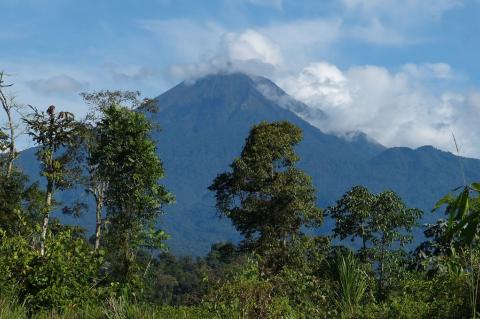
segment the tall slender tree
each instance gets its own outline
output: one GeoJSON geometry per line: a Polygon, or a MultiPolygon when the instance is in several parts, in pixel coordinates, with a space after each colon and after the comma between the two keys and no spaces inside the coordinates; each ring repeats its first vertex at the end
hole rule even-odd
{"type": "Polygon", "coordinates": [[[45,255],[45,242],[50,216],[53,206],[53,198],[56,190],[66,188],[71,186],[71,180],[69,175],[68,164],[72,159],[70,153],[61,150],[74,141],[75,133],[77,126],[73,114],[68,112],[55,112],[55,108],[52,104],[45,112],[40,112],[36,108],[32,107],[33,112],[23,119],[27,126],[28,132],[38,146],[37,157],[41,163],[41,168],[42,174],[46,179],[46,189],[43,216],[40,239],[40,254],[45,255]]]}
{"type": "Polygon", "coordinates": [[[161,215],[163,206],[173,201],[173,196],[158,182],[164,175],[162,163],[156,153],[156,147],[150,136],[152,125],[142,113],[134,111],[117,104],[107,105],[103,112],[103,116],[96,126],[98,140],[97,145],[92,153],[92,165],[96,166],[99,177],[106,182],[105,194],[108,223],[106,238],[107,244],[114,255],[112,262],[116,267],[115,271],[121,281],[128,282],[134,278],[135,272],[133,267],[135,259],[141,247],[162,248],[162,242],[166,237],[164,232],[156,229],[157,218],[161,215]]]}
{"type": "Polygon", "coordinates": [[[0,104],[6,119],[2,124],[0,128],[0,227],[9,235],[17,235],[31,229],[31,223],[37,218],[38,198],[41,193],[37,183],[27,186],[28,178],[20,170],[16,169],[14,163],[18,155],[16,147],[16,140],[18,133],[19,124],[14,118],[14,112],[20,113],[22,107],[16,103],[14,96],[8,93],[7,89],[13,86],[13,83],[6,83],[7,74],[0,70],[0,104]]]}
{"type": "Polygon", "coordinates": [[[102,231],[107,220],[104,213],[105,199],[105,193],[107,186],[107,180],[103,179],[98,170],[98,165],[94,163],[92,155],[98,147],[98,132],[96,125],[103,117],[104,112],[112,105],[120,105],[132,110],[141,105],[141,103],[138,98],[140,93],[136,91],[113,91],[104,90],[88,93],[81,93],[82,98],[89,107],[89,111],[79,126],[79,130],[78,139],[74,149],[78,154],[77,158],[80,164],[85,166],[83,170],[87,175],[81,177],[81,183],[85,188],[86,192],[93,196],[95,203],[95,222],[94,247],[96,251],[100,248],[102,236],[102,231]]]}
{"type": "Polygon", "coordinates": [[[15,122],[13,118],[13,111],[19,108],[13,97],[7,95],[4,89],[13,86],[12,82],[9,84],[5,83],[5,73],[2,71],[0,71],[0,103],[5,113],[7,119],[5,128],[7,133],[0,131],[0,151],[7,151],[6,170],[6,174],[7,178],[10,177],[13,171],[13,167],[14,161],[17,156],[16,145],[16,130],[18,126],[15,122]]]}

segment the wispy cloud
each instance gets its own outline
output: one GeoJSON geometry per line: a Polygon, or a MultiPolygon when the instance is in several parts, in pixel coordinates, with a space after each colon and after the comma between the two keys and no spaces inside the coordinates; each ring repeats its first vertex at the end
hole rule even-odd
{"type": "Polygon", "coordinates": [[[79,93],[89,87],[89,83],[85,81],[81,81],[73,78],[73,77],[63,74],[58,75],[43,79],[38,79],[29,81],[28,84],[32,90],[40,93],[47,94],[62,94],[60,95],[75,93],[79,93]]]}
{"type": "Polygon", "coordinates": [[[419,18],[430,20],[440,19],[445,13],[453,9],[462,7],[466,1],[464,0],[424,0],[420,1],[416,0],[340,0],[344,7],[348,12],[364,18],[368,20],[375,17],[385,18],[396,24],[416,24],[426,22],[418,19],[419,18]]]}
{"type": "Polygon", "coordinates": [[[278,9],[282,9],[283,5],[283,0],[246,0],[248,4],[249,3],[255,5],[263,6],[267,6],[272,7],[278,9]]]}
{"type": "Polygon", "coordinates": [[[228,30],[216,23],[209,21],[194,21],[186,19],[144,19],[138,21],[138,25],[145,30],[154,35],[154,41],[159,41],[165,45],[166,50],[174,50],[174,54],[183,61],[193,61],[203,58],[210,50],[214,50],[217,48],[221,38],[228,30]]]}
{"type": "Polygon", "coordinates": [[[417,32],[421,26],[439,23],[445,14],[452,10],[463,7],[465,0],[424,0],[420,1],[414,0],[340,0],[345,11],[342,15],[347,23],[346,32],[360,40],[374,44],[387,45],[393,45],[414,44],[425,40],[423,36],[417,32]]]}

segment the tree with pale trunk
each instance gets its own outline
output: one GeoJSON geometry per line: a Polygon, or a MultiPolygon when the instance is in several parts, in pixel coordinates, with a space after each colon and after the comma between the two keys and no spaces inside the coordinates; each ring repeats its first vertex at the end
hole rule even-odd
{"type": "MultiPolygon", "coordinates": [[[[156,146],[150,135],[154,126],[143,113],[125,105],[125,101],[133,101],[124,97],[130,93],[110,92],[102,91],[96,94],[86,96],[87,103],[92,100],[101,112],[101,117],[95,121],[95,143],[92,147],[88,165],[95,168],[95,177],[105,185],[104,194],[106,217],[108,221],[105,230],[104,240],[112,267],[113,276],[123,283],[131,283],[135,281],[138,273],[135,261],[138,254],[142,248],[154,249],[163,248],[163,241],[167,238],[165,233],[156,227],[157,219],[163,212],[163,205],[173,202],[174,198],[158,181],[164,176],[163,165],[156,152],[156,146]]],[[[144,111],[143,104],[138,106],[144,111]]]]}
{"type": "Polygon", "coordinates": [[[78,126],[73,114],[68,112],[55,112],[55,107],[52,105],[44,112],[32,107],[32,113],[23,118],[29,134],[38,146],[37,157],[41,164],[41,172],[46,180],[46,189],[40,238],[40,253],[43,257],[45,253],[45,241],[47,233],[50,215],[53,209],[53,199],[56,191],[71,187],[72,183],[71,176],[71,169],[67,166],[72,160],[71,154],[64,149],[74,141],[76,130],[78,126]]]}
{"type": "Polygon", "coordinates": [[[13,83],[5,84],[5,78],[6,74],[2,70],[0,73],[0,103],[2,107],[7,119],[4,128],[6,132],[0,130],[0,152],[7,152],[6,159],[6,177],[9,178],[13,171],[13,165],[15,160],[17,156],[16,145],[16,129],[18,128],[18,124],[14,122],[13,116],[13,112],[19,109],[19,105],[15,101],[13,97],[8,95],[5,91],[5,87],[6,88],[13,86],[13,83]]]}
{"type": "Polygon", "coordinates": [[[103,118],[105,110],[112,105],[122,106],[128,109],[133,109],[141,105],[141,101],[138,98],[140,93],[136,91],[112,91],[104,90],[89,93],[85,92],[80,94],[89,107],[89,111],[79,126],[76,143],[73,150],[78,154],[77,159],[84,173],[80,180],[87,193],[93,196],[95,203],[95,223],[94,246],[95,250],[99,250],[102,239],[102,231],[105,227],[107,220],[104,210],[105,202],[105,192],[109,182],[99,174],[98,168],[98,164],[93,162],[92,154],[98,149],[98,137],[97,122],[103,118]]]}

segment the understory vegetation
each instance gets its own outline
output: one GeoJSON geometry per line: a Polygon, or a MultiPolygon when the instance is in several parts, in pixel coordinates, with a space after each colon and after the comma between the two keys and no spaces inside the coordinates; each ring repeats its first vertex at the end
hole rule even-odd
{"type": "Polygon", "coordinates": [[[139,101],[137,92],[103,91],[82,95],[91,112],[82,120],[51,106],[44,112],[32,107],[23,110],[3,92],[8,86],[0,72],[0,100],[7,122],[0,132],[0,318],[354,318],[475,318],[479,317],[480,250],[478,245],[480,216],[480,183],[465,184],[440,200],[434,209],[445,211],[447,217],[432,225],[424,225],[426,241],[411,250],[412,233],[424,212],[407,206],[397,194],[389,189],[376,194],[362,186],[355,186],[329,207],[319,208],[310,176],[295,165],[300,159],[294,148],[302,141],[302,130],[288,122],[260,122],[252,128],[239,157],[233,160],[227,172],[220,172],[208,189],[214,193],[219,215],[229,219],[243,237],[240,243],[215,243],[208,255],[201,257],[173,256],[164,244],[167,234],[156,226],[165,206],[174,202],[176,198],[160,183],[165,172],[150,133],[158,127],[146,114],[155,111],[154,102],[147,100],[139,101]],[[41,183],[31,183],[23,172],[15,165],[18,154],[15,141],[19,124],[13,120],[12,113],[21,111],[23,123],[36,146],[42,178],[41,183]],[[94,234],[88,234],[82,229],[60,223],[51,213],[58,210],[78,216],[88,211],[96,226],[94,234]],[[81,188],[93,198],[95,207],[87,207],[85,202],[59,203],[54,195],[72,187],[81,188]],[[334,222],[332,233],[319,235],[315,232],[326,217],[334,222]]]}

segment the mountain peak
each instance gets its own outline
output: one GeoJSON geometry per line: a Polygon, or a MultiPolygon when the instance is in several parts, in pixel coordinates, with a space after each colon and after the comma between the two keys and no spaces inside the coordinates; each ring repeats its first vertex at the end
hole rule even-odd
{"type": "Polygon", "coordinates": [[[224,112],[233,112],[241,108],[248,108],[257,110],[267,105],[270,107],[278,108],[290,111],[301,118],[307,121],[314,119],[321,120],[326,118],[326,114],[319,109],[311,108],[290,96],[273,82],[269,79],[261,76],[254,76],[239,72],[228,73],[224,72],[222,73],[211,74],[200,78],[191,80],[185,80],[175,87],[166,92],[157,98],[161,110],[167,109],[171,105],[178,105],[180,100],[184,106],[189,105],[191,109],[196,105],[198,101],[202,101],[205,108],[205,102],[209,103],[211,108],[215,105],[221,105],[224,112]]]}
{"type": "Polygon", "coordinates": [[[258,106],[265,104],[265,98],[256,88],[255,83],[249,75],[242,73],[219,73],[192,80],[186,80],[161,95],[157,98],[160,110],[165,110],[172,106],[176,108],[187,108],[193,111],[196,107],[207,108],[217,108],[221,106],[223,112],[233,112],[236,108],[248,105],[253,106],[254,104],[258,106]]]}
{"type": "Polygon", "coordinates": [[[238,82],[242,81],[246,83],[252,81],[252,77],[246,73],[240,72],[216,72],[218,73],[209,74],[202,77],[196,79],[192,79],[183,81],[184,85],[190,85],[194,84],[198,82],[204,82],[227,81],[233,81],[238,82]]]}

